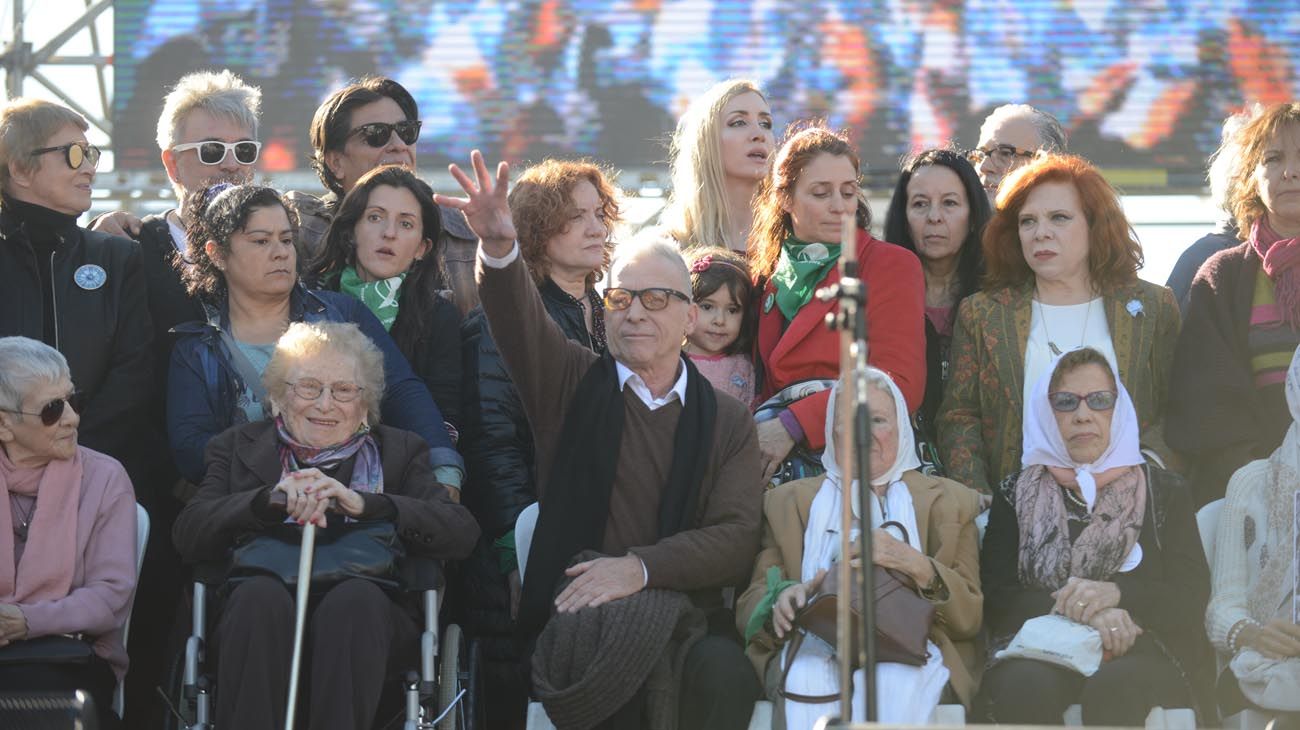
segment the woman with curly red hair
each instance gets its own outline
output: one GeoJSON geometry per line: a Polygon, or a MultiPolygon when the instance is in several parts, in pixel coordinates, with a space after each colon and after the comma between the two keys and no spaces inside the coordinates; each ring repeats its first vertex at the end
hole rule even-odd
{"type": "Polygon", "coordinates": [[[1056,357],[1069,350],[1090,347],[1104,354],[1134,398],[1144,445],[1166,460],[1170,454],[1162,439],[1162,415],[1179,323],[1178,309],[1169,289],[1139,280],[1137,272],[1143,261],[1142,248],[1122,210],[1118,194],[1093,165],[1078,156],[1045,153],[1004,180],[996,200],[997,211],[982,235],[986,272],[984,290],[961,302],[952,342],[952,373],[937,420],[940,455],[950,477],[985,492],[1020,467],[1022,422],[1026,392],[1056,357]]]}

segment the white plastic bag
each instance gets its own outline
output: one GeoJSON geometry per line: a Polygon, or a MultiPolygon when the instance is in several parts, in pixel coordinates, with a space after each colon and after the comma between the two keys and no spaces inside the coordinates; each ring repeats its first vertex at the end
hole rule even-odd
{"type": "Polygon", "coordinates": [[[1034,659],[1073,670],[1087,677],[1095,673],[1099,667],[1103,656],[1102,642],[1099,632],[1089,625],[1078,623],[1063,616],[1051,614],[1034,618],[1025,622],[1008,647],[996,653],[995,658],[1001,660],[1016,658],[1034,659]]]}

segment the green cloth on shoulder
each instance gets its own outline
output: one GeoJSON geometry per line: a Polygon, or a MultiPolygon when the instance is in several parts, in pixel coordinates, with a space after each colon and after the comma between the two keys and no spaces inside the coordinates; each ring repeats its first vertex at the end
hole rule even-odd
{"type": "Polygon", "coordinates": [[[406,275],[406,271],[388,279],[369,282],[363,281],[352,265],[340,272],[339,283],[339,290],[362,301],[379,320],[386,330],[390,330],[397,316],[399,307],[400,289],[406,275]]]}
{"type": "Polygon", "coordinates": [[[800,582],[795,580],[782,580],[780,567],[773,565],[767,570],[766,577],[767,590],[763,597],[756,606],[746,626],[745,633],[745,639],[747,643],[765,626],[771,617],[777,599],[782,592],[788,588],[800,582]]]}
{"type": "Polygon", "coordinates": [[[839,260],[841,244],[808,243],[791,236],[783,243],[779,260],[771,278],[776,288],[775,301],[788,322],[792,320],[799,310],[810,301],[815,293],[817,286],[839,260]]]}
{"type": "Polygon", "coordinates": [[[497,551],[498,566],[501,574],[508,575],[518,567],[518,561],[515,534],[515,530],[512,529],[493,542],[493,546],[497,551]]]}

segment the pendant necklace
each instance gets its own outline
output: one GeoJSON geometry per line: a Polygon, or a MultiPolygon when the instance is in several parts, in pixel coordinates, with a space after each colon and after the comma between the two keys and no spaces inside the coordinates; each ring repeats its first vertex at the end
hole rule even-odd
{"type": "Polygon", "coordinates": [[[14,509],[14,514],[18,516],[18,521],[13,527],[14,534],[23,542],[26,542],[28,534],[29,527],[33,518],[36,506],[34,502],[26,513],[19,509],[17,501],[14,500],[14,496],[11,492],[9,496],[11,505],[14,509]]]}
{"type": "MultiPolygon", "coordinates": [[[[1063,352],[1051,336],[1047,320],[1046,311],[1041,301],[1036,298],[1033,300],[1038,305],[1040,317],[1042,321],[1044,332],[1047,338],[1049,348],[1053,356],[1057,357],[1061,356],[1063,352]]],[[[1082,347],[1086,338],[1087,326],[1091,311],[1091,300],[1089,300],[1085,312],[1085,317],[1078,347],[1082,347]]]]}

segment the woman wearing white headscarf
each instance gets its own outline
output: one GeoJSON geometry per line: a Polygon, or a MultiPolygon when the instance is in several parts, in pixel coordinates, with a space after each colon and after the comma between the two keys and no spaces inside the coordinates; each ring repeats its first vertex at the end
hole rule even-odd
{"type": "Polygon", "coordinates": [[[1028,619],[1054,612],[1096,628],[1104,649],[1102,666],[1091,676],[1029,658],[997,661],[984,674],[977,706],[992,722],[1024,724],[1059,724],[1068,705],[1080,703],[1085,725],[1141,726],[1152,707],[1186,707],[1203,694],[1197,691],[1206,653],[1201,618],[1208,594],[1208,573],[1185,484],[1175,475],[1145,464],[1139,449],[1139,427],[1134,404],[1107,359],[1099,351],[1083,347],[1060,356],[1036,383],[1026,410],[1021,471],[1004,479],[996,491],[982,550],[981,572],[991,637],[990,656],[1005,647],[1028,619]]]}
{"type": "Polygon", "coordinates": [[[1219,679],[1218,697],[1225,716],[1249,707],[1280,711],[1300,711],[1300,633],[1293,605],[1295,592],[1294,561],[1296,498],[1300,485],[1300,350],[1292,360],[1285,381],[1286,400],[1293,420],[1280,446],[1266,459],[1252,461],[1235,472],[1228,485],[1227,496],[1219,518],[1213,572],[1213,592],[1206,616],[1206,628],[1213,645],[1231,659],[1229,669],[1219,679]]]}
{"type": "MultiPolygon", "coordinates": [[[[965,705],[973,694],[974,641],[982,622],[982,601],[978,572],[977,530],[973,521],[979,510],[979,494],[953,481],[921,474],[904,398],[892,379],[873,367],[868,372],[868,401],[872,420],[871,481],[875,499],[871,500],[871,524],[895,521],[907,527],[906,541],[895,528],[872,530],[874,563],[909,574],[938,611],[929,636],[929,662],[919,667],[895,663],[877,664],[877,719],[884,724],[925,725],[947,687],[965,705]]],[[[737,603],[738,625],[747,638],[747,651],[778,710],[776,715],[790,730],[810,729],[821,715],[837,713],[838,674],[834,648],[812,634],[805,634],[791,657],[792,617],[816,593],[823,577],[839,559],[842,480],[835,454],[837,384],[831,395],[826,427],[825,475],[782,484],[766,494],[764,538],[750,587],[737,603]],[[822,699],[816,702],[796,701],[788,695],[822,699]]],[[[855,672],[854,721],[865,718],[862,671],[855,672]]],[[[851,486],[855,519],[859,511],[856,484],[851,486]]]]}

